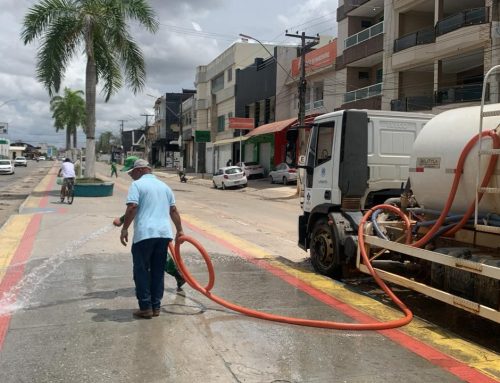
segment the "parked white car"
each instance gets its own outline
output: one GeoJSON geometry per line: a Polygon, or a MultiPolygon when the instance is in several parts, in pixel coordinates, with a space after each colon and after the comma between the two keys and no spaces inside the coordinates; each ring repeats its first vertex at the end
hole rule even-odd
{"type": "Polygon", "coordinates": [[[246,187],[248,183],[247,178],[245,174],[241,168],[237,166],[230,166],[221,168],[213,175],[213,184],[214,188],[220,188],[225,189],[229,187],[233,187],[237,186],[246,187]]]}
{"type": "Polygon", "coordinates": [[[271,171],[269,174],[272,183],[281,182],[285,185],[291,182],[296,182],[298,173],[296,168],[290,167],[287,163],[282,163],[277,165],[275,170],[271,171]]]}
{"type": "Polygon", "coordinates": [[[22,156],[19,156],[15,158],[14,162],[14,166],[22,166],[27,167],[27,160],[26,158],[22,156]]]}
{"type": "Polygon", "coordinates": [[[246,177],[249,179],[255,176],[256,177],[264,177],[264,169],[262,165],[256,162],[240,162],[242,163],[237,163],[236,165],[242,168],[245,173],[246,177]]]}
{"type": "Polygon", "coordinates": [[[7,159],[0,159],[0,174],[13,174],[15,173],[14,169],[14,165],[12,161],[7,159]]]}

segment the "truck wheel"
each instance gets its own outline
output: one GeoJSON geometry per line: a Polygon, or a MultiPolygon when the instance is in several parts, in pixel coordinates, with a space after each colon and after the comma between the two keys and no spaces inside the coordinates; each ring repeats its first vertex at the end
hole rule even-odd
{"type": "Polygon", "coordinates": [[[335,233],[325,220],[321,219],[314,226],[311,236],[310,250],[311,262],[314,268],[318,273],[332,277],[337,279],[342,277],[344,267],[340,262],[339,245],[338,238],[335,233]]]}

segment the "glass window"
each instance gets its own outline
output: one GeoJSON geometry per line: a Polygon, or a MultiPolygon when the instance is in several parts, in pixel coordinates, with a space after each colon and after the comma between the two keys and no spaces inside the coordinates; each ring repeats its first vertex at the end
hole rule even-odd
{"type": "Polygon", "coordinates": [[[224,116],[219,116],[217,119],[217,123],[218,123],[217,127],[217,131],[219,132],[223,132],[225,129],[225,116],[223,115],[224,116]]]}
{"type": "Polygon", "coordinates": [[[212,87],[212,93],[214,93],[224,88],[224,75],[223,73],[213,79],[211,83],[212,87]]]}
{"type": "Polygon", "coordinates": [[[232,68],[229,68],[227,71],[227,81],[230,82],[232,81],[232,68]]]}

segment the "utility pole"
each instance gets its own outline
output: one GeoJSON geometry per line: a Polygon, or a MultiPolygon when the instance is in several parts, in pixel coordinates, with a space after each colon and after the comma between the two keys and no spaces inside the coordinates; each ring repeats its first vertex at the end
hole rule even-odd
{"type": "MultiPolygon", "coordinates": [[[[123,153],[123,136],[124,126],[124,122],[127,122],[127,120],[122,119],[117,121],[121,122],[120,123],[120,135],[119,140],[121,148],[120,152],[121,162],[123,163],[124,158],[123,153]]],[[[115,160],[114,156],[114,152],[112,149],[112,161],[115,160]]]]}
{"type": "Polygon", "coordinates": [[[305,99],[307,84],[305,73],[305,56],[309,49],[319,43],[319,36],[307,36],[304,31],[299,35],[297,31],[297,34],[292,34],[286,33],[286,36],[290,37],[301,38],[301,43],[300,54],[301,58],[300,62],[301,66],[300,71],[301,74],[298,86],[299,99],[298,126],[299,129],[304,128],[305,114],[305,99]],[[306,44],[306,39],[311,41],[306,44]]]}
{"type": "Polygon", "coordinates": [[[146,120],[145,125],[144,136],[145,150],[145,154],[144,152],[147,161],[149,161],[149,149],[148,145],[149,143],[147,139],[149,123],[149,117],[153,117],[155,115],[151,114],[146,114],[141,114],[141,116],[145,116],[146,120]]]}
{"type": "MultiPolygon", "coordinates": [[[[299,35],[297,31],[296,34],[292,34],[286,33],[286,36],[290,37],[301,38],[300,58],[301,56],[300,65],[300,78],[298,86],[299,101],[298,124],[298,144],[299,156],[305,155],[305,112],[305,99],[307,86],[307,82],[305,74],[305,58],[306,54],[311,48],[319,43],[319,35],[315,36],[307,36],[304,31],[299,35]],[[311,41],[306,43],[306,40],[313,40],[311,41]]],[[[303,186],[302,175],[297,182],[297,193],[302,197],[303,186]]]]}

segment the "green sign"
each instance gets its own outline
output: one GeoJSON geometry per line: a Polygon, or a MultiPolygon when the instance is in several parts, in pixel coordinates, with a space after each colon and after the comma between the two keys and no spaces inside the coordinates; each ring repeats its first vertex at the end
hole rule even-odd
{"type": "Polygon", "coordinates": [[[198,143],[210,142],[210,131],[201,131],[197,130],[196,132],[195,130],[195,141],[198,143]]]}
{"type": "Polygon", "coordinates": [[[4,139],[0,139],[0,144],[8,144],[9,142],[8,141],[4,139]]]}

